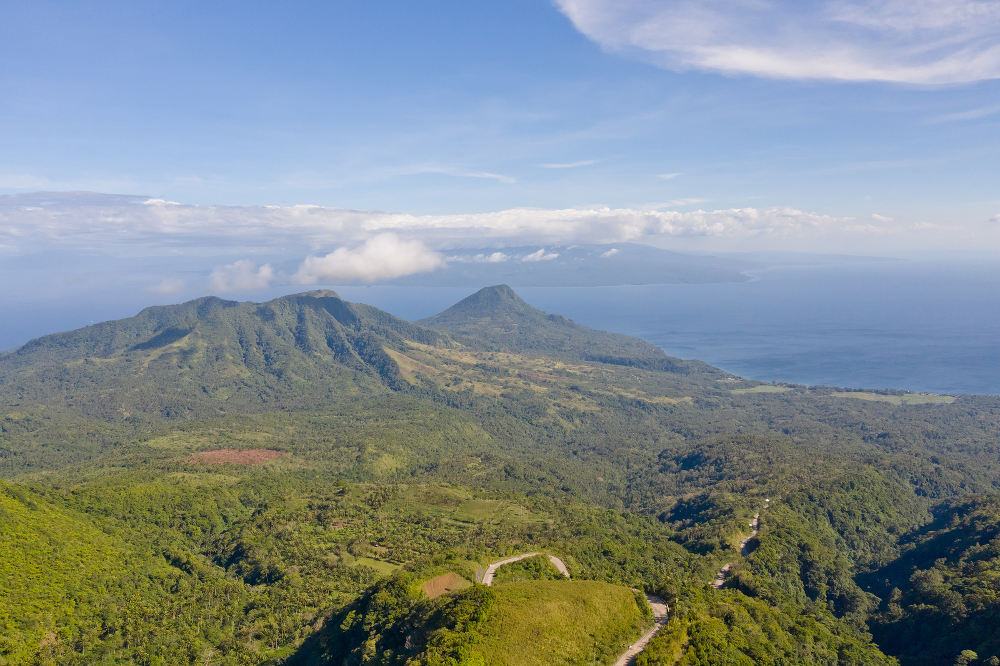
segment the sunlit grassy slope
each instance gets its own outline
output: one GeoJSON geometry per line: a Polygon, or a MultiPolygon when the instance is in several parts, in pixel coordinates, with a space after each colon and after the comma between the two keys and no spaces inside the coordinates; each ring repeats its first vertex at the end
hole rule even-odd
{"type": "Polygon", "coordinates": [[[482,629],[483,638],[480,648],[487,663],[499,666],[517,666],[598,663],[608,663],[642,633],[642,629],[651,622],[640,605],[642,601],[628,588],[595,581],[553,580],[538,580],[504,584],[496,587],[497,605],[482,629]]]}

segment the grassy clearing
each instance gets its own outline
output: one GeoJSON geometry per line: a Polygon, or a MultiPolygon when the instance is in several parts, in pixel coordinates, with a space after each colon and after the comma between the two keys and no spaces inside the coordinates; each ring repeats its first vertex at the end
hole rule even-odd
{"type": "Polygon", "coordinates": [[[951,396],[936,394],[921,393],[887,394],[856,391],[832,392],[832,397],[851,398],[876,402],[884,402],[897,405],[951,404],[957,399],[951,396]]]}
{"type": "MultiPolygon", "coordinates": [[[[353,558],[353,564],[367,566],[384,575],[390,575],[399,569],[400,565],[368,557],[363,556],[353,558]]],[[[345,556],[345,564],[348,563],[345,556]]]]}
{"type": "Polygon", "coordinates": [[[737,394],[783,393],[792,390],[790,387],[766,384],[762,384],[753,387],[745,388],[732,389],[730,393],[737,394]]]}
{"type": "Polygon", "coordinates": [[[427,376],[432,377],[439,374],[438,370],[398,351],[385,347],[384,350],[398,365],[400,372],[404,379],[411,383],[415,381],[417,373],[421,373],[427,376]]]}
{"type": "Polygon", "coordinates": [[[453,572],[449,572],[435,577],[428,580],[423,583],[422,588],[425,594],[431,598],[435,598],[444,594],[472,586],[472,582],[465,578],[453,572]]]}
{"type": "Polygon", "coordinates": [[[642,631],[648,622],[633,592],[627,588],[597,581],[554,580],[517,582],[496,586],[497,604],[482,632],[482,641],[477,647],[487,663],[499,666],[521,666],[558,664],[606,663],[621,653],[642,631]]]}

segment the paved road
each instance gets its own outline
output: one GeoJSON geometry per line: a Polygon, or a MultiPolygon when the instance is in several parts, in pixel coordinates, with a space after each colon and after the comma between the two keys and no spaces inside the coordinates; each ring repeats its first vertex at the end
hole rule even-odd
{"type": "MultiPolygon", "coordinates": [[[[486,569],[481,580],[482,584],[488,586],[492,585],[496,572],[500,567],[509,564],[541,554],[538,552],[531,552],[510,557],[490,564],[486,569]]],[[[557,557],[549,554],[547,557],[561,574],[566,578],[570,578],[570,575],[563,561],[557,557]]]]}
{"type": "MultiPolygon", "coordinates": [[[[749,525],[752,530],[750,535],[741,541],[740,548],[741,555],[746,556],[749,554],[748,547],[749,542],[758,535],[760,513],[758,511],[754,516],[749,525]]],[[[732,567],[732,563],[726,563],[720,570],[713,582],[713,587],[717,589],[723,585],[732,567]]]]}
{"type": "Polygon", "coordinates": [[[642,651],[654,636],[666,625],[668,618],[668,608],[665,602],[660,598],[650,594],[646,594],[646,598],[653,611],[655,625],[648,631],[637,641],[630,646],[615,662],[613,666],[628,666],[634,663],[635,659],[642,651]]]}

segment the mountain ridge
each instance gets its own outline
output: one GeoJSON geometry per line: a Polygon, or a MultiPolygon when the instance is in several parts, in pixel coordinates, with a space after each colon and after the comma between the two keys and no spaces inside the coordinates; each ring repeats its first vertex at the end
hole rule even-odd
{"type": "Polygon", "coordinates": [[[522,353],[543,353],[572,359],[638,367],[645,369],[688,374],[693,371],[722,372],[701,362],[680,360],[669,356],[661,349],[639,338],[590,328],[560,315],[546,313],[529,305],[508,285],[502,284],[482,288],[444,311],[417,321],[421,325],[447,333],[460,341],[486,343],[492,350],[522,353]]]}

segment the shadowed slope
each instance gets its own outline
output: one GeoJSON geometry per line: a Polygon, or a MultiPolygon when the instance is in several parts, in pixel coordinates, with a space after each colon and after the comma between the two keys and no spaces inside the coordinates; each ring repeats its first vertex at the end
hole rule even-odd
{"type": "Polygon", "coordinates": [[[399,370],[384,348],[398,346],[405,338],[435,345],[445,338],[440,334],[418,327],[372,307],[344,302],[332,291],[318,291],[279,298],[262,304],[232,302],[210,296],[178,305],[151,307],[130,318],[38,338],[0,359],[0,398],[71,407],[77,412],[111,421],[134,418],[210,415],[226,411],[246,411],[267,404],[274,408],[295,408],[323,404],[342,396],[395,388],[399,370]]]}

